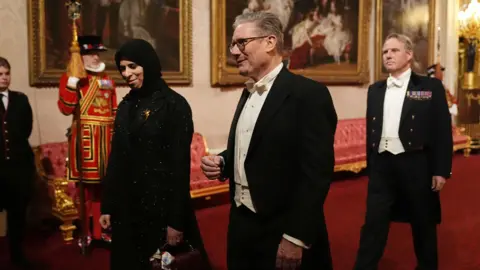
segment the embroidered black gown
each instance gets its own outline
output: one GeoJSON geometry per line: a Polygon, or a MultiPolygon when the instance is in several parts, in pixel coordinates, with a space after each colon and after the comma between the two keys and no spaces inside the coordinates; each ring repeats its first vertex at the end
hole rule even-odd
{"type": "Polygon", "coordinates": [[[207,261],[196,219],[191,203],[189,190],[190,166],[190,148],[193,132],[192,111],[186,99],[168,87],[161,77],[161,67],[155,51],[145,40],[132,40],[123,45],[116,54],[115,59],[118,67],[121,59],[125,58],[143,67],[144,71],[144,82],[141,89],[132,89],[119,104],[114,126],[114,133],[106,177],[103,182],[104,186],[102,205],[102,214],[110,214],[112,224],[111,269],[150,269],[149,257],[166,242],[166,228],[169,226],[184,233],[184,238],[193,246],[201,250],[207,261]]]}

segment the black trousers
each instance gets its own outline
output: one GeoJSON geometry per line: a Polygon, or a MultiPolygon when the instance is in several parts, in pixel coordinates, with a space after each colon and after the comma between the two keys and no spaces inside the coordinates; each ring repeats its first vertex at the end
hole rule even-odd
{"type": "Polygon", "coordinates": [[[383,254],[388,237],[390,222],[400,209],[407,213],[412,231],[415,252],[417,259],[417,270],[438,270],[437,247],[437,234],[435,216],[439,210],[438,199],[438,194],[431,190],[432,177],[430,171],[427,155],[421,151],[394,155],[387,152],[373,154],[369,163],[369,178],[366,215],[364,225],[361,231],[360,243],[354,270],[375,270],[383,254]]]}
{"type": "MultiPolygon", "coordinates": [[[[284,217],[266,218],[261,217],[244,206],[231,205],[230,216],[227,240],[227,266],[229,270],[250,270],[254,269],[271,270],[277,269],[275,268],[277,250],[284,233],[282,226],[284,217]]],[[[332,270],[332,262],[329,245],[327,230],[326,227],[322,228],[323,233],[309,250],[303,250],[301,270],[316,270],[318,269],[327,270],[332,270]]],[[[323,213],[318,214],[323,216],[323,213]]]]}
{"type": "Polygon", "coordinates": [[[33,182],[33,172],[30,166],[22,166],[22,164],[16,164],[12,162],[0,161],[0,205],[7,213],[7,235],[11,258],[14,260],[22,259],[24,257],[23,244],[26,226],[26,215],[28,204],[31,196],[31,189],[33,182]]]}

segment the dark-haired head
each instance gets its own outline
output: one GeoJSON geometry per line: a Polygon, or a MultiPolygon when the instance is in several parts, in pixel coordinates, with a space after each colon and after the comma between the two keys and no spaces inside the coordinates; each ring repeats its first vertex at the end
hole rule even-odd
{"type": "Polygon", "coordinates": [[[136,89],[144,89],[156,87],[160,81],[162,81],[161,65],[155,50],[151,44],[142,39],[132,39],[123,44],[120,49],[116,52],[115,57],[116,64],[119,71],[131,88],[136,89]]]}
{"type": "Polygon", "coordinates": [[[11,77],[10,72],[11,66],[9,62],[6,58],[0,57],[0,91],[3,91],[9,88],[11,77]]]}
{"type": "Polygon", "coordinates": [[[9,62],[6,58],[2,57],[0,57],[0,67],[3,67],[9,70],[11,69],[11,66],[9,62]]]}

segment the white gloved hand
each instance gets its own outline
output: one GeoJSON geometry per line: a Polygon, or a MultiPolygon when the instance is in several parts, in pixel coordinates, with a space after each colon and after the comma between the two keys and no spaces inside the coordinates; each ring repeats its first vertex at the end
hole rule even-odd
{"type": "Polygon", "coordinates": [[[458,113],[458,106],[455,104],[453,104],[449,109],[451,115],[456,116],[458,113]]]}
{"type": "Polygon", "coordinates": [[[67,86],[70,88],[75,89],[77,88],[77,85],[80,79],[75,77],[69,77],[67,82],[67,86]]]}

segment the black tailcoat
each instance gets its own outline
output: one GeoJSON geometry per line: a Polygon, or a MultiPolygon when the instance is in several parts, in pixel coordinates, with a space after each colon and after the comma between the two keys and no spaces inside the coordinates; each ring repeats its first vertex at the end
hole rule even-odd
{"type": "MultiPolygon", "coordinates": [[[[429,176],[442,176],[448,179],[451,175],[453,146],[452,137],[452,125],[445,94],[445,90],[441,81],[437,79],[418,75],[412,72],[403,105],[399,129],[399,137],[406,152],[421,151],[427,155],[427,166],[417,166],[416,170],[427,171],[429,176]]],[[[367,106],[367,167],[375,166],[372,162],[372,156],[378,149],[382,133],[384,101],[387,85],[385,79],[370,86],[368,91],[367,106]]],[[[403,203],[400,198],[394,205],[393,221],[409,222],[410,220],[403,203]]],[[[435,196],[424,199],[435,200],[436,208],[431,217],[435,222],[440,223],[441,217],[439,194],[435,192],[435,196]]],[[[431,178],[426,180],[431,184],[431,178]]]]}
{"type": "MultiPolygon", "coordinates": [[[[328,89],[323,85],[310,79],[291,73],[285,66],[277,76],[268,94],[255,124],[244,165],[251,196],[258,218],[264,221],[280,220],[271,234],[278,234],[278,243],[273,243],[274,255],[283,233],[300,240],[313,248],[305,251],[303,269],[330,269],[331,263],[328,238],[323,209],[323,205],[329,190],[334,168],[334,138],[337,122],[337,115],[328,89]]],[[[232,205],[235,191],[234,172],[235,132],[240,115],[250,93],[245,89],[242,94],[233,118],[228,139],[227,150],[221,154],[225,160],[224,177],[230,178],[230,188],[232,205]]],[[[251,239],[251,244],[255,246],[259,239],[251,239]]],[[[254,233],[246,232],[245,238],[251,237],[254,233]]],[[[242,224],[230,224],[231,227],[242,226],[242,224]]]]}

